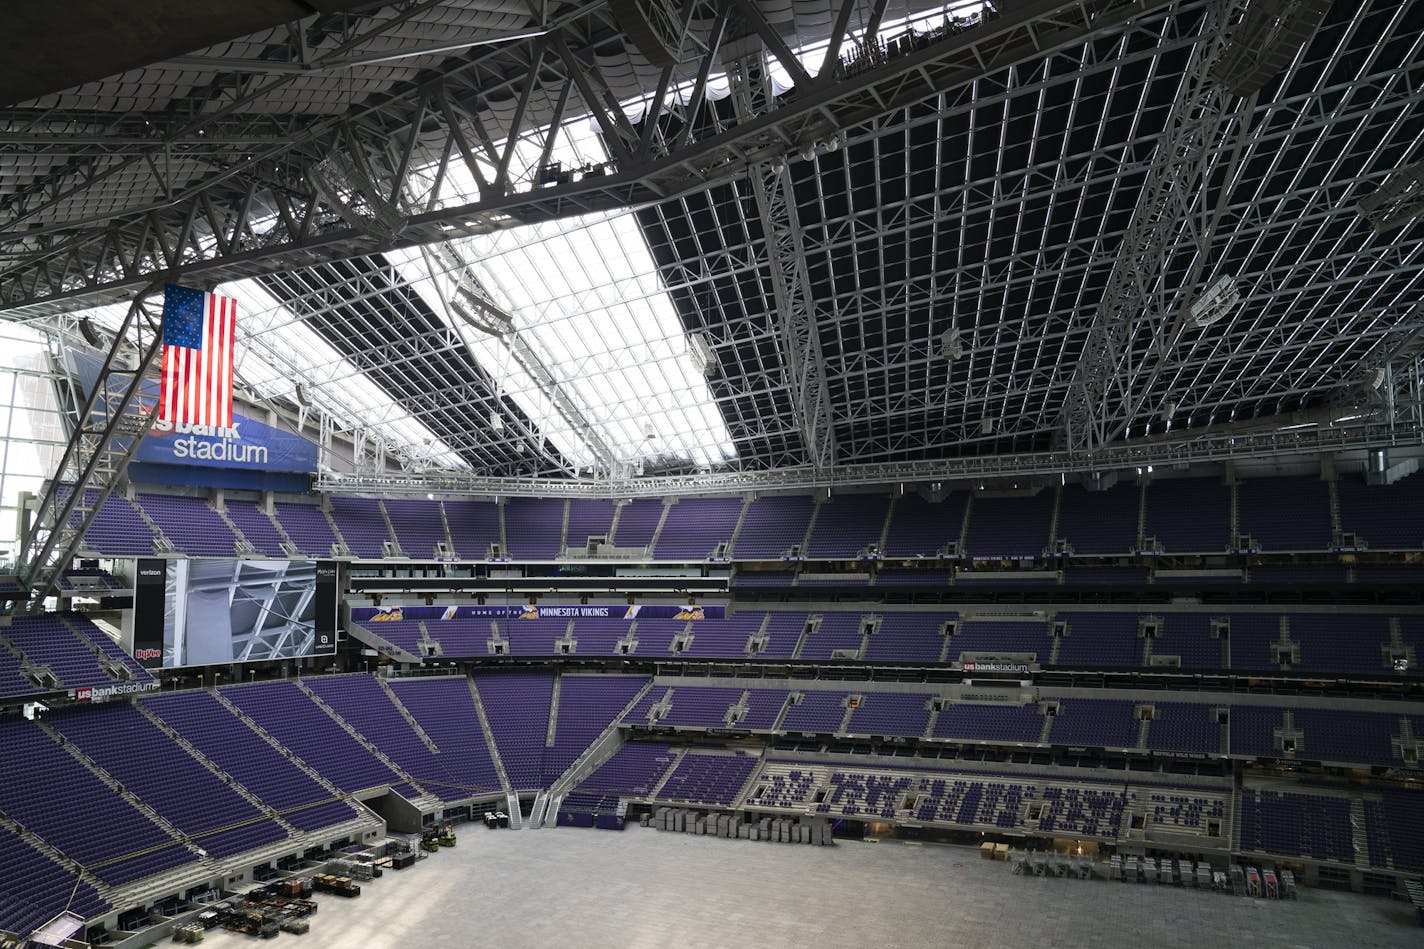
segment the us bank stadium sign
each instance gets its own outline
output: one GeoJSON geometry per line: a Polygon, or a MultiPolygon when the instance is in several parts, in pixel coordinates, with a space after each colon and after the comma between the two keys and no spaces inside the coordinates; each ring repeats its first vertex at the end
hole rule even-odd
{"type": "Polygon", "coordinates": [[[92,701],[101,700],[117,696],[157,690],[160,684],[155,680],[109,684],[88,687],[82,687],[69,690],[68,697],[76,701],[92,701]]]}
{"type": "Polygon", "coordinates": [[[317,452],[315,444],[309,440],[235,413],[233,427],[219,427],[157,421],[140,444],[135,456],[136,461],[162,464],[203,465],[276,471],[311,472],[316,470],[317,452]]]}
{"type": "Polygon", "coordinates": [[[159,421],[150,430],[150,439],[174,436],[168,444],[174,461],[204,461],[267,466],[269,462],[269,446],[243,443],[237,427],[218,427],[159,421]]]}
{"type": "Polygon", "coordinates": [[[992,661],[967,661],[962,664],[962,670],[966,672],[1027,674],[1031,671],[1028,663],[1016,662],[992,661]]]}

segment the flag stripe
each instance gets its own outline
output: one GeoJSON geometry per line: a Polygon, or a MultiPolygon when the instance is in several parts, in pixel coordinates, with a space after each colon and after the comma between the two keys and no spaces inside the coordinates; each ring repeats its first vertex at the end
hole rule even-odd
{"type": "Polygon", "coordinates": [[[232,383],[235,341],[236,300],[171,286],[165,298],[164,331],[165,336],[161,377],[160,410],[164,421],[228,428],[232,425],[232,383]]]}

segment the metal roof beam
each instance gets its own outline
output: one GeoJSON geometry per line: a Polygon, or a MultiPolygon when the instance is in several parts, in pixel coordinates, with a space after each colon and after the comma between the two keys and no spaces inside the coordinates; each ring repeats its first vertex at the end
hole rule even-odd
{"type": "Polygon", "coordinates": [[[316,490],[332,492],[377,491],[387,494],[447,493],[461,495],[508,497],[514,495],[621,498],[697,494],[736,493],[748,490],[807,489],[835,486],[962,481],[1007,477],[1059,477],[1065,474],[1118,470],[1132,471],[1139,467],[1306,455],[1418,445],[1424,430],[1409,420],[1394,424],[1356,420],[1339,424],[1283,428],[1268,431],[1189,434],[1184,437],[1114,443],[1090,459],[1079,453],[1056,451],[870,464],[844,464],[818,475],[808,467],[790,467],[772,471],[743,469],[678,476],[633,478],[609,481],[586,479],[552,482],[536,478],[493,478],[444,476],[350,477],[323,475],[317,481],[316,490]]]}
{"type": "MultiPolygon", "coordinates": [[[[1193,55],[1104,290],[1103,299],[1091,323],[1084,351],[1074,370],[1071,390],[1060,416],[1061,435],[1069,449],[1091,454],[1126,432],[1166,365],[1168,355],[1193,322],[1208,318],[1187,308],[1186,301],[1202,299],[1197,284],[1212,258],[1212,244],[1224,216],[1255,105],[1257,83],[1250,91],[1240,83],[1226,83],[1233,91],[1250,93],[1243,99],[1222,87],[1221,64],[1239,55],[1242,45],[1253,40],[1251,27],[1258,17],[1254,4],[1242,22],[1240,0],[1212,0],[1202,27],[1202,38],[1193,55]],[[1166,264],[1183,245],[1193,251],[1185,272],[1169,276],[1166,264]],[[1210,194],[1216,156],[1227,155],[1213,204],[1210,194]],[[1141,356],[1133,345],[1138,337],[1148,338],[1148,354],[1141,356]]],[[[1292,31],[1284,59],[1270,50],[1278,72],[1309,38],[1325,8],[1311,3],[1310,26],[1292,31]]]]}
{"type": "MultiPolygon", "coordinates": [[[[665,156],[641,160],[607,173],[549,186],[520,182],[508,193],[484,195],[475,203],[412,214],[398,236],[370,234],[339,220],[331,208],[316,208],[319,224],[298,238],[282,227],[223,251],[210,241],[194,242],[171,276],[186,272],[214,282],[295,268],[311,262],[401,246],[416,246],[449,236],[441,228],[452,226],[474,233],[604,209],[635,206],[739,176],[753,163],[786,154],[790,143],[813,142],[996,70],[1123,24],[1159,4],[1159,0],[1033,0],[962,32],[956,32],[837,81],[799,91],[770,112],[702,136],[665,156]]],[[[216,205],[244,200],[254,169],[261,171],[254,207],[274,208],[273,180],[293,182],[285,189],[307,195],[313,190],[292,175],[289,154],[322,155],[332,146],[331,123],[316,122],[313,127],[181,190],[168,200],[105,212],[123,246],[117,255],[82,223],[63,221],[37,229],[8,230],[0,236],[0,248],[26,263],[0,268],[0,310],[12,319],[122,298],[158,269],[131,245],[147,212],[150,226],[169,233],[180,228],[205,191],[216,205]],[[114,257],[141,263],[138,268],[114,268],[114,257]]],[[[438,74],[401,98],[364,106],[346,120],[378,153],[415,119],[420,92],[444,78],[438,74]]],[[[382,193],[396,193],[394,160],[373,171],[374,183],[382,193]]],[[[454,63],[451,75],[470,71],[473,63],[454,63]]],[[[441,143],[432,143],[429,153],[439,155],[441,143]]],[[[490,135],[503,140],[505,129],[490,135]]]]}
{"type": "MultiPolygon", "coordinates": [[[[806,267],[806,256],[798,220],[791,177],[783,159],[775,159],[748,169],[761,226],[773,291],[781,363],[809,465],[818,472],[835,465],[834,416],[827,387],[820,335],[820,317],[806,267]]],[[[727,65],[733,101],[743,119],[754,117],[772,101],[766,60],[760,47],[727,65]]]]}

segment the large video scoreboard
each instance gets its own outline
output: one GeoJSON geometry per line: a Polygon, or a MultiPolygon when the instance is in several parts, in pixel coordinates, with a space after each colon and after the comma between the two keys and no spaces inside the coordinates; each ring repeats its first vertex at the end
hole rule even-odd
{"type": "Polygon", "coordinates": [[[217,559],[144,559],[138,560],[135,573],[133,655],[147,667],[173,667],[248,662],[334,654],[339,599],[338,564],[333,561],[217,559]]]}

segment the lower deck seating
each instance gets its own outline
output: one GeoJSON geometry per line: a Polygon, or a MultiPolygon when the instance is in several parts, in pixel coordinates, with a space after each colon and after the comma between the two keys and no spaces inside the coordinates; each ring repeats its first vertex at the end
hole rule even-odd
{"type": "Polygon", "coordinates": [[[1371,866],[1417,873],[1424,872],[1424,807],[1424,791],[1400,789],[1384,789],[1376,799],[1366,799],[1364,803],[1367,836],[1371,866]]]}
{"type": "Polygon", "coordinates": [[[194,861],[198,856],[107,785],[34,722],[9,720],[0,726],[0,746],[6,750],[0,757],[0,812],[88,868],[103,882],[115,886],[194,861]]]}
{"type": "Polygon", "coordinates": [[[968,828],[1111,839],[1120,836],[1128,792],[1122,782],[1095,782],[945,770],[831,766],[772,759],[752,784],[752,798],[758,806],[787,808],[832,816],[866,819],[903,820],[968,828]]]}
{"type": "Polygon", "coordinates": [[[24,936],[66,910],[87,919],[99,915],[108,909],[109,905],[92,886],[77,879],[76,875],[29,844],[8,828],[0,826],[0,931],[24,936]]]}
{"type": "Polygon", "coordinates": [[[1155,830],[1178,835],[1188,834],[1215,837],[1224,835],[1227,806],[1226,796],[1179,789],[1139,789],[1128,792],[1129,806],[1140,808],[1149,837],[1155,830]]]}
{"type": "Polygon", "coordinates": [[[1349,797],[1265,789],[1243,788],[1241,792],[1240,849],[1353,863],[1355,854],[1351,831],[1351,803],[1349,797]]]}
{"type": "Polygon", "coordinates": [[[746,754],[706,754],[689,752],[681,758],[658,792],[658,799],[676,802],[731,806],[755,766],[757,758],[746,754]]]}

